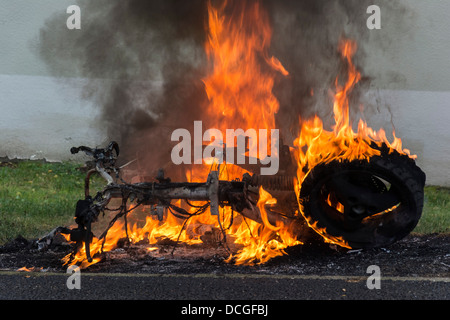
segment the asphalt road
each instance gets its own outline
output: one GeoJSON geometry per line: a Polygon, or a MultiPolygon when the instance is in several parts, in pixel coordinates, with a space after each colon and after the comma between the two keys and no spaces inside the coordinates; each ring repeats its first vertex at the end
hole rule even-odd
{"type": "Polygon", "coordinates": [[[380,277],[380,289],[369,289],[367,285],[368,277],[297,275],[293,276],[289,275],[215,274],[199,274],[195,275],[177,274],[166,275],[160,274],[113,274],[81,273],[79,280],[80,289],[68,289],[67,284],[70,275],[61,273],[19,272],[0,272],[0,299],[5,300],[138,300],[213,300],[217,301],[244,300],[365,300],[377,299],[382,300],[418,299],[423,300],[450,300],[450,278],[416,277],[380,277]]]}

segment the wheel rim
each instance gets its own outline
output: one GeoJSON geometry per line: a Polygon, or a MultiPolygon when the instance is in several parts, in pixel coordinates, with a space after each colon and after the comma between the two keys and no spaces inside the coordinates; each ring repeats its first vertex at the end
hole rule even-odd
{"type": "Polygon", "coordinates": [[[420,218],[423,206],[423,195],[425,180],[425,174],[415,165],[413,160],[395,153],[373,157],[368,161],[335,161],[317,166],[311,170],[302,182],[299,195],[300,208],[309,225],[316,225],[314,229],[326,239],[340,239],[347,245],[353,248],[366,248],[390,245],[404,237],[412,231],[420,218]]]}
{"type": "Polygon", "coordinates": [[[402,200],[401,195],[398,191],[398,187],[394,185],[392,181],[386,180],[376,175],[367,172],[355,170],[353,171],[339,172],[329,177],[323,184],[320,190],[320,200],[322,207],[326,207],[324,211],[329,219],[341,223],[346,230],[355,230],[363,223],[375,219],[382,219],[384,215],[388,214],[398,209],[402,206],[402,200]]]}

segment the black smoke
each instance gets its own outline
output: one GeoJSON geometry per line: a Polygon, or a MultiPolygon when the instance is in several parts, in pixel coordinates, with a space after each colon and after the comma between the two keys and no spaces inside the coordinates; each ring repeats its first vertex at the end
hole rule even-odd
{"type": "MultiPolygon", "coordinates": [[[[202,118],[202,107],[207,101],[202,81],[208,71],[204,45],[206,40],[207,0],[79,0],[76,4],[80,6],[82,13],[82,30],[69,30],[64,27],[68,14],[61,12],[50,17],[40,31],[39,53],[53,75],[60,78],[80,77],[87,80],[81,97],[93,101],[102,110],[98,125],[106,126],[109,138],[119,141],[127,158],[134,158],[137,153],[144,154],[149,166],[161,166],[170,161],[170,134],[176,128],[190,128],[194,121],[202,118]]],[[[364,63],[368,46],[385,45],[390,41],[388,36],[382,39],[370,33],[366,26],[367,14],[365,9],[375,1],[358,0],[260,0],[269,13],[273,27],[271,53],[278,58],[290,73],[288,77],[278,77],[274,92],[280,102],[280,110],[277,116],[277,121],[288,144],[298,128],[298,116],[308,117],[315,113],[331,116],[329,92],[337,75],[345,78],[345,68],[336,49],[340,39],[345,37],[357,40],[359,49],[354,61],[365,77],[352,98],[357,101],[361,91],[370,87],[371,76],[364,73],[364,63]]],[[[395,23],[401,24],[399,19],[405,9],[391,1],[376,1],[383,9],[384,29],[395,23]]]]}
{"type": "Polygon", "coordinates": [[[204,91],[201,84],[205,59],[203,47],[205,36],[206,3],[202,0],[178,1],[174,0],[154,1],[132,0],[99,0],[93,1],[81,0],[76,3],[81,9],[81,30],[69,30],[64,26],[68,16],[65,12],[52,16],[40,31],[40,55],[47,65],[52,74],[58,77],[80,77],[88,80],[81,96],[94,102],[101,110],[100,126],[104,126],[110,139],[118,140],[127,157],[133,158],[137,150],[151,150],[155,154],[167,154],[170,138],[169,132],[185,123],[192,123],[198,116],[199,108],[204,98],[204,91]]]}

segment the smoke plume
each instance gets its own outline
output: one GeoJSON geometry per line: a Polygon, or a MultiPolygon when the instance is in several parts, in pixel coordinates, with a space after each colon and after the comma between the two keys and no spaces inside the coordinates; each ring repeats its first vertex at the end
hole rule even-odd
{"type": "MultiPolygon", "coordinates": [[[[170,133],[176,128],[190,128],[195,120],[202,119],[201,111],[207,100],[201,79],[205,77],[207,64],[205,52],[207,8],[206,0],[78,0],[82,13],[82,30],[70,30],[64,27],[68,15],[64,12],[50,17],[40,32],[40,55],[53,75],[57,77],[80,77],[88,80],[81,97],[93,101],[101,110],[101,124],[105,126],[109,137],[119,142],[128,159],[134,158],[139,150],[149,165],[161,166],[170,159],[170,133]]],[[[390,39],[378,39],[370,34],[366,26],[367,8],[374,1],[362,0],[284,0],[280,1],[262,0],[270,15],[273,29],[271,54],[277,57],[290,73],[290,77],[277,79],[275,94],[280,102],[280,110],[277,116],[277,121],[287,138],[285,142],[289,143],[289,132],[296,134],[299,116],[308,117],[315,113],[330,115],[329,92],[337,75],[344,77],[345,71],[337,50],[340,37],[345,37],[357,40],[359,48],[355,61],[365,77],[359,88],[367,89],[370,84],[370,76],[364,73],[364,62],[369,40],[371,46],[387,43],[390,39]]],[[[384,27],[393,21],[390,15],[398,17],[404,8],[389,1],[379,1],[383,11],[384,27]]],[[[355,101],[359,97],[356,90],[355,101]]]]}

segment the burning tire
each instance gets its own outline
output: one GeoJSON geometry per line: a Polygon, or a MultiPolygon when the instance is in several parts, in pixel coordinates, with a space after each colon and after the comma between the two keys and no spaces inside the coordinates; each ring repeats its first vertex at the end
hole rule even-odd
{"type": "Polygon", "coordinates": [[[310,225],[327,240],[340,239],[336,243],[340,244],[344,243],[353,248],[370,248],[390,245],[408,235],[416,226],[421,216],[424,198],[425,175],[412,159],[395,151],[390,153],[385,146],[381,148],[381,155],[371,157],[369,161],[335,161],[317,166],[311,170],[302,183],[300,193],[300,204],[303,215],[310,225]]]}

